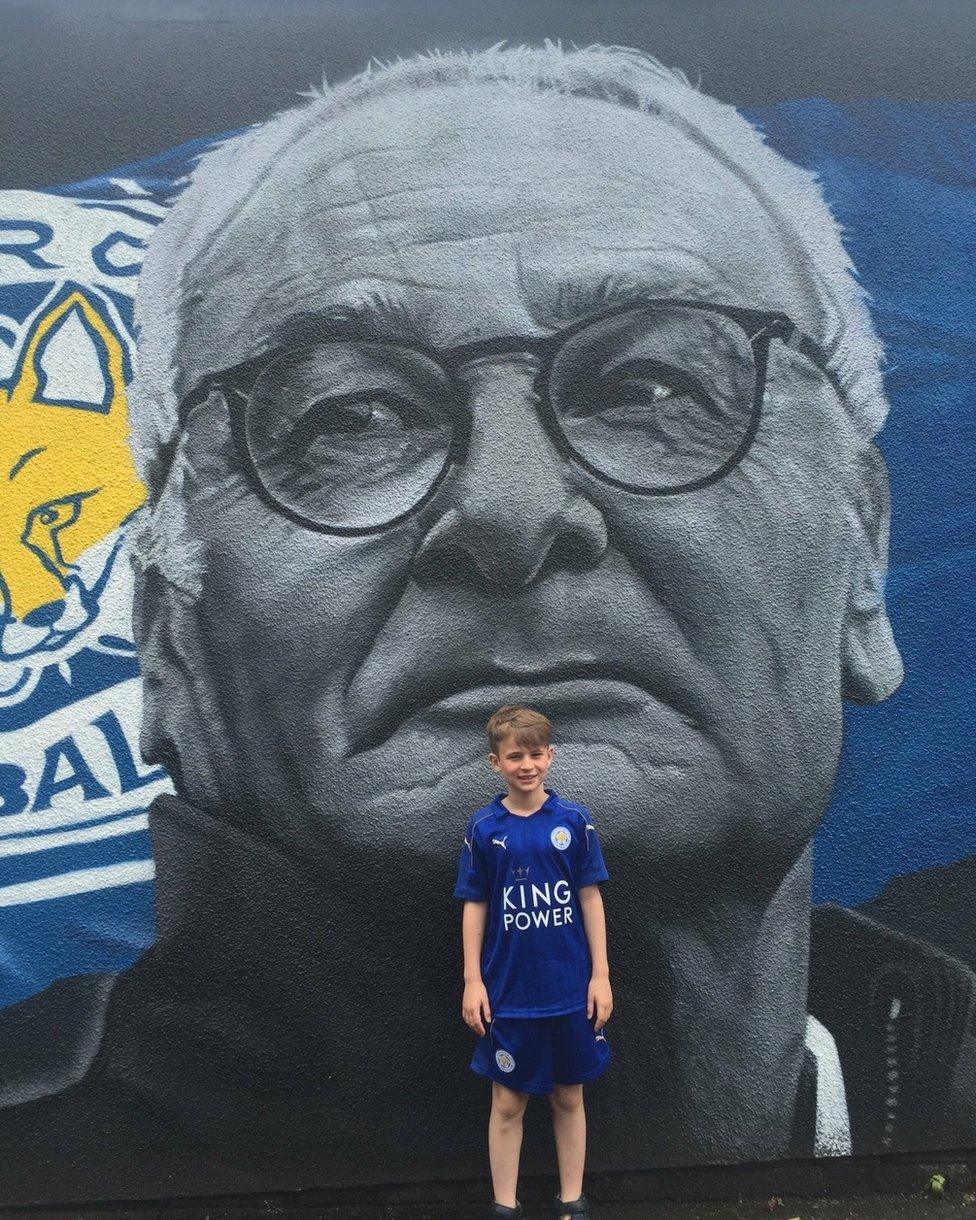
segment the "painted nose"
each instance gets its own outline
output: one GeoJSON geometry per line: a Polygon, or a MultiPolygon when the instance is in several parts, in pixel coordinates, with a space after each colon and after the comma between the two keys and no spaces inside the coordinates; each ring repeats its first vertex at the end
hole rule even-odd
{"type": "Polygon", "coordinates": [[[467,363],[457,375],[467,386],[471,423],[466,456],[453,491],[454,502],[426,535],[415,556],[414,571],[418,579],[481,582],[498,587],[524,587],[554,567],[580,568],[596,566],[608,545],[606,525],[597,507],[566,484],[562,459],[539,419],[533,381],[539,367],[534,357],[517,355],[483,357],[467,363]]]}
{"type": "Polygon", "coordinates": [[[46,603],[29,612],[22,620],[24,625],[37,628],[50,626],[60,618],[65,608],[65,603],[63,599],[46,603]]]}

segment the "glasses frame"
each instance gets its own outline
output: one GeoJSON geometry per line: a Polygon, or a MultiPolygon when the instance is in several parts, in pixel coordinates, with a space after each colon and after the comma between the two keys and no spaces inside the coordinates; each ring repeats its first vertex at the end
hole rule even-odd
{"type": "MultiPolygon", "coordinates": [[[[644,498],[690,494],[724,477],[741,461],[752,444],[761,422],[770,343],[777,338],[812,362],[842,398],[842,389],[823,348],[784,313],[673,298],[635,298],[589,315],[545,337],[503,336],[443,349],[394,341],[364,339],[337,333],[333,341],[376,342],[406,348],[435,362],[455,385],[462,367],[480,359],[508,355],[532,356],[539,364],[533,383],[540,421],[563,460],[581,467],[598,481],[644,498]],[[553,363],[566,342],[596,323],[632,312],[655,307],[678,307],[717,314],[741,327],[753,352],[756,379],[749,424],[734,452],[715,471],[697,480],[672,487],[647,489],[609,476],[583,457],[566,437],[551,401],[549,390],[553,363]]],[[[232,436],[240,462],[257,495],[276,512],[314,532],[342,536],[372,535],[397,526],[431,501],[453,467],[464,463],[470,439],[471,414],[458,411],[444,464],[428,490],[407,509],[382,523],[364,526],[324,525],[281,502],[266,486],[248,445],[246,415],[249,394],[265,367],[296,345],[285,343],[226,371],[206,376],[180,405],[179,421],[182,428],[189,411],[207,399],[215,389],[221,391],[227,407],[232,436]]]]}

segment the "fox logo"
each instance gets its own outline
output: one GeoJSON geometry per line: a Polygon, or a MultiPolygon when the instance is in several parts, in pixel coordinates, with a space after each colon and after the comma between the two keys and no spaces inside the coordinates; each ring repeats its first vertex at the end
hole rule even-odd
{"type": "Polygon", "coordinates": [[[36,314],[23,338],[12,377],[0,389],[0,697],[16,695],[33,667],[58,661],[87,643],[85,630],[95,622],[121,543],[120,529],[143,503],[146,490],[137,475],[127,441],[126,352],[103,304],[85,290],[68,283],[55,290],[36,314]]]}

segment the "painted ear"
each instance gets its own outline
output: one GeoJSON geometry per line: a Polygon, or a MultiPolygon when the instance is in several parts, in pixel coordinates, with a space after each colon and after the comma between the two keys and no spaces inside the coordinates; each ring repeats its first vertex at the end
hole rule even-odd
{"type": "Polygon", "coordinates": [[[120,415],[123,423],[126,409],[127,353],[105,310],[81,288],[68,284],[59,289],[47,302],[36,318],[23,344],[21,360],[9,393],[10,400],[20,406],[40,405],[76,408],[104,415],[120,415]]]}
{"type": "Polygon", "coordinates": [[[842,697],[857,703],[874,704],[887,699],[898,689],[904,677],[904,669],[885,607],[884,594],[890,531],[890,488],[886,464],[878,447],[872,441],[861,455],[862,475],[858,491],[854,498],[857,558],[852,568],[846,615],[841,642],[842,697]]]}

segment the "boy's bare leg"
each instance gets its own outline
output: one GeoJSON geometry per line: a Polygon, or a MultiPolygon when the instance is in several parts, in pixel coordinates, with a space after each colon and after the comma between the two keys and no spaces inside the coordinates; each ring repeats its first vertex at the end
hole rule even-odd
{"type": "Polygon", "coordinates": [[[560,1200],[571,1201],[578,1199],[582,1193],[586,1139],[586,1124],[582,1084],[562,1085],[556,1083],[550,1099],[552,1108],[553,1124],[560,1178],[560,1200]]]}
{"type": "Polygon", "coordinates": [[[523,1132],[523,1116],[528,1100],[528,1094],[515,1091],[492,1081],[492,1101],[488,1134],[489,1156],[495,1202],[511,1207],[515,1207],[520,1154],[523,1132]]]}

